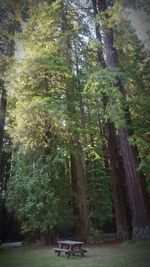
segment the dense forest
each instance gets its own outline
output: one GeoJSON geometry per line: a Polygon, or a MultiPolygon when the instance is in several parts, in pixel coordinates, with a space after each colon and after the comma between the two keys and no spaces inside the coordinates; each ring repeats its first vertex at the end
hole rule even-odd
{"type": "Polygon", "coordinates": [[[40,240],[47,243],[54,243],[58,237],[71,236],[78,240],[86,241],[97,232],[116,232],[117,240],[150,240],[150,150],[149,143],[150,129],[149,116],[150,112],[149,95],[149,50],[147,44],[141,41],[129,18],[130,9],[137,10],[144,7],[145,17],[149,9],[148,1],[107,0],[0,0],[0,154],[0,240],[5,241],[28,237],[31,241],[40,240]]]}

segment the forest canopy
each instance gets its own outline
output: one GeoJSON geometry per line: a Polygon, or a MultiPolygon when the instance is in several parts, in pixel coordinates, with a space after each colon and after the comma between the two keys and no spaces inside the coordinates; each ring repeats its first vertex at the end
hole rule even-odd
{"type": "MultiPolygon", "coordinates": [[[[1,61],[0,96],[0,197],[1,229],[5,229],[4,223],[12,218],[18,221],[21,226],[21,232],[24,237],[28,236],[33,240],[45,238],[47,242],[54,242],[58,236],[72,235],[79,240],[87,241],[89,236],[98,231],[116,231],[117,239],[122,240],[130,239],[137,240],[150,239],[150,203],[149,199],[150,187],[150,173],[149,138],[150,130],[149,115],[150,111],[149,100],[149,48],[143,44],[129,19],[126,11],[132,9],[135,1],[131,1],[81,0],[47,0],[7,1],[1,4],[0,13],[2,26],[1,31],[0,53],[1,61]]],[[[146,1],[139,1],[137,8],[146,1]]],[[[1,230],[0,239],[6,239],[3,235],[1,230]]],[[[145,6],[147,12],[149,7],[147,2],[145,6]]]]}

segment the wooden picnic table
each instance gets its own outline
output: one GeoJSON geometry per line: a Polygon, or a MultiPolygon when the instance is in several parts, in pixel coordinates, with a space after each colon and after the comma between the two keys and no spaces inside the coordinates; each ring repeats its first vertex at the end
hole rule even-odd
{"type": "Polygon", "coordinates": [[[88,251],[86,249],[82,247],[84,243],[84,242],[75,241],[71,240],[61,240],[63,241],[58,241],[59,246],[58,248],[54,248],[54,251],[58,253],[58,256],[60,256],[61,252],[65,252],[63,253],[67,254],[67,255],[69,259],[70,255],[76,255],[78,254],[84,256],[84,253],[88,251]]]}

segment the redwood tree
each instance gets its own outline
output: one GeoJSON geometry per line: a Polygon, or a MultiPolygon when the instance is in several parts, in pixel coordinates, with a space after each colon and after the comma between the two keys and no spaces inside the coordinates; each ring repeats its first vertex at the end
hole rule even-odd
{"type": "MultiPolygon", "coordinates": [[[[78,130],[77,132],[74,126],[78,126],[76,106],[76,101],[78,101],[77,96],[77,85],[75,81],[72,81],[67,83],[66,90],[66,96],[68,116],[69,118],[68,124],[70,136],[70,145],[71,151],[70,158],[71,180],[72,189],[73,197],[73,204],[75,220],[75,236],[78,240],[87,241],[88,225],[88,220],[87,207],[85,191],[85,176],[83,163],[82,156],[82,152],[78,130]]],[[[63,34],[67,36],[64,42],[64,55],[66,63],[73,69],[73,61],[72,59],[73,55],[71,43],[70,34],[68,34],[72,29],[72,25],[69,24],[67,7],[67,3],[66,5],[62,3],[62,28],[63,34]]]]}
{"type": "MultiPolygon", "coordinates": [[[[125,197],[125,176],[119,149],[118,144],[115,127],[114,127],[113,123],[109,122],[107,122],[104,127],[104,134],[106,141],[106,145],[108,157],[108,160],[112,177],[112,183],[114,200],[115,216],[116,225],[117,233],[117,238],[120,239],[124,240],[129,238],[130,236],[130,226],[128,213],[127,208],[127,203],[125,197]]],[[[105,62],[102,48],[98,48],[98,62],[100,67],[102,68],[106,68],[106,64],[105,62]]],[[[100,27],[99,23],[96,23],[96,37],[100,42],[101,43],[102,42],[102,38],[100,30],[101,30],[100,27]]],[[[98,13],[98,9],[96,0],[93,0],[93,5],[95,20],[98,13]]],[[[102,98],[104,110],[107,103],[107,97],[103,95],[102,98]]]]}
{"type": "MultiPolygon", "coordinates": [[[[3,223],[4,197],[4,193],[6,189],[6,183],[8,174],[8,172],[6,176],[6,173],[8,169],[10,157],[11,153],[6,153],[4,147],[4,142],[10,143],[9,142],[9,138],[8,141],[5,132],[5,121],[7,109],[7,92],[5,84],[5,72],[8,65],[14,53],[14,42],[13,38],[14,32],[16,29],[17,23],[16,25],[16,20],[14,17],[15,8],[14,7],[10,1],[9,0],[4,2],[0,1],[0,28],[1,32],[0,41],[0,213],[1,221],[2,225],[0,227],[3,232],[3,223]]],[[[13,3],[14,4],[16,4],[16,2],[13,3]]]]}
{"type": "MultiPolygon", "coordinates": [[[[132,222],[133,229],[132,238],[135,240],[146,239],[150,239],[150,220],[149,197],[147,193],[144,174],[138,171],[139,161],[139,157],[138,153],[137,148],[133,146],[129,143],[129,139],[132,134],[133,133],[126,128],[131,128],[132,124],[130,116],[130,112],[126,104],[126,108],[122,107],[123,112],[126,126],[122,127],[119,127],[118,132],[120,146],[124,169],[125,171],[126,180],[129,197],[129,201],[131,210],[132,222]]],[[[105,48],[106,58],[106,66],[110,69],[116,70],[119,68],[118,57],[114,44],[113,29],[103,25],[102,21],[103,40],[105,48]]],[[[105,19],[108,19],[107,12],[106,14],[107,8],[107,4],[105,0],[98,0],[98,7],[99,13],[105,17],[105,19]]],[[[119,77],[117,84],[118,89],[121,93],[125,103],[126,103],[126,98],[126,94],[123,82],[119,77]]]]}

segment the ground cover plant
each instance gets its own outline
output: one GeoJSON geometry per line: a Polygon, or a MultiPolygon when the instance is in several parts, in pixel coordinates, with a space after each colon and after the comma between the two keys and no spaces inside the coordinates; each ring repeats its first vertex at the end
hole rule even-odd
{"type": "Polygon", "coordinates": [[[150,243],[146,242],[139,242],[133,243],[128,242],[120,244],[121,243],[111,244],[103,244],[99,246],[88,247],[88,252],[85,257],[73,256],[68,259],[63,255],[59,257],[55,254],[51,248],[47,247],[40,248],[26,247],[23,248],[1,249],[0,254],[0,266],[3,267],[70,267],[70,266],[74,267],[78,266],[83,267],[149,267],[150,261],[150,252],[149,254],[150,243]]]}

